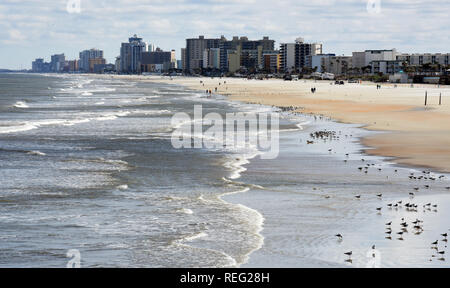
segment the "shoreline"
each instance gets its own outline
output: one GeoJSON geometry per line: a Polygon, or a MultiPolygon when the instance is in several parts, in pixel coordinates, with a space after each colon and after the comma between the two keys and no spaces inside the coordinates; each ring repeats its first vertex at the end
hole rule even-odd
{"type": "Polygon", "coordinates": [[[330,81],[301,81],[287,82],[279,80],[268,80],[264,81],[229,78],[171,78],[150,78],[140,77],[143,81],[162,82],[168,84],[177,84],[198,91],[209,89],[214,93],[226,96],[229,100],[253,104],[282,107],[300,107],[296,112],[328,117],[334,121],[345,124],[356,124],[370,131],[381,131],[382,133],[360,139],[362,144],[371,148],[364,150],[366,154],[391,158],[399,165],[427,168],[433,169],[437,172],[450,173],[450,105],[445,103],[450,101],[450,87],[445,86],[439,87],[435,85],[422,85],[412,88],[408,85],[399,85],[395,88],[394,84],[383,84],[381,91],[376,90],[376,84],[369,83],[357,84],[346,84],[347,87],[330,85],[330,81]],[[429,95],[429,106],[424,107],[423,99],[426,90],[429,95]],[[311,86],[319,87],[316,94],[307,94],[311,86]],[[437,106],[437,97],[442,92],[443,106],[437,106]]]}

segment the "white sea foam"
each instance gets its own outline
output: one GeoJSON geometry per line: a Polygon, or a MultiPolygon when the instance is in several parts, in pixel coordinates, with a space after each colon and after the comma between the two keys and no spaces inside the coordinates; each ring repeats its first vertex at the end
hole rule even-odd
{"type": "Polygon", "coordinates": [[[25,101],[20,101],[16,102],[13,106],[13,107],[18,108],[23,108],[21,109],[29,108],[29,107],[25,101]]]}
{"type": "Polygon", "coordinates": [[[189,242],[193,241],[197,239],[208,237],[208,236],[209,235],[204,232],[200,232],[200,233],[189,236],[183,238],[183,241],[189,242]]]}
{"type": "Polygon", "coordinates": [[[5,134],[18,132],[22,132],[32,130],[38,128],[38,127],[30,123],[20,123],[16,125],[6,126],[0,126],[0,134],[5,134]]]}
{"type": "Polygon", "coordinates": [[[177,209],[177,212],[180,213],[190,215],[194,214],[194,212],[190,209],[184,208],[180,208],[182,209],[177,209]]]}
{"type": "Polygon", "coordinates": [[[27,153],[28,155],[41,156],[46,156],[46,154],[42,152],[38,151],[31,151],[27,153]]]}
{"type": "MultiPolygon", "coordinates": [[[[263,229],[265,219],[261,213],[256,210],[240,204],[234,204],[236,208],[241,210],[245,215],[245,219],[249,226],[251,231],[255,236],[257,240],[253,249],[252,249],[242,257],[242,261],[236,262],[236,266],[238,267],[248,262],[249,256],[256,251],[262,248],[264,243],[264,238],[261,233],[263,229]]],[[[224,196],[248,192],[251,189],[247,187],[245,189],[224,193],[217,198],[224,203],[230,204],[223,199],[224,196]]]]}
{"type": "Polygon", "coordinates": [[[124,184],[124,185],[117,186],[116,188],[119,190],[127,190],[129,188],[128,185],[124,184]]]}
{"type": "Polygon", "coordinates": [[[247,170],[244,166],[250,163],[249,159],[250,160],[261,154],[261,152],[256,152],[249,154],[234,155],[228,156],[230,160],[224,163],[224,167],[231,170],[231,175],[228,177],[233,180],[238,179],[242,176],[240,175],[247,170]]]}

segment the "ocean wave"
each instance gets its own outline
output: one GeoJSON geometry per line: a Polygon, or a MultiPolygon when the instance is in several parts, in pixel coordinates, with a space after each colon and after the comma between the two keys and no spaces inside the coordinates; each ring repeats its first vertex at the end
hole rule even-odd
{"type": "Polygon", "coordinates": [[[91,117],[70,119],[49,119],[32,121],[20,123],[13,123],[17,125],[0,126],[0,134],[5,134],[18,132],[22,132],[31,130],[46,126],[60,125],[63,126],[72,126],[77,124],[86,123],[92,121],[109,121],[114,120],[120,117],[124,117],[132,113],[129,111],[118,111],[116,112],[112,112],[100,113],[101,116],[91,115],[91,117]]]}
{"type": "Polygon", "coordinates": [[[0,126],[0,134],[6,134],[18,132],[22,132],[32,130],[38,128],[38,126],[28,123],[19,123],[21,124],[10,126],[0,126]]]}
{"type": "Polygon", "coordinates": [[[118,190],[128,190],[128,188],[129,188],[127,184],[123,184],[125,185],[120,185],[116,187],[118,190]]]}
{"type": "Polygon", "coordinates": [[[240,261],[236,260],[236,266],[238,267],[248,262],[250,255],[255,252],[259,250],[263,247],[264,242],[264,238],[261,233],[264,227],[265,218],[260,212],[256,210],[241,204],[231,204],[222,199],[223,197],[236,194],[245,193],[251,190],[249,187],[243,188],[245,189],[225,193],[221,194],[218,198],[219,200],[228,205],[233,205],[242,212],[245,216],[244,218],[248,225],[251,233],[253,233],[256,240],[255,247],[245,254],[240,257],[240,261]]]}
{"type": "Polygon", "coordinates": [[[263,190],[265,189],[264,187],[259,185],[246,183],[235,181],[228,179],[225,177],[223,177],[222,180],[227,183],[233,185],[237,186],[241,186],[250,188],[263,190]]]}
{"type": "Polygon", "coordinates": [[[13,107],[17,108],[26,109],[24,108],[29,108],[29,107],[26,102],[27,101],[20,101],[16,102],[13,106],[13,107]]]}
{"type": "Polygon", "coordinates": [[[250,163],[249,159],[250,160],[261,154],[262,153],[258,151],[251,154],[242,154],[237,156],[235,155],[228,156],[230,160],[224,163],[223,166],[228,169],[232,171],[230,176],[228,177],[233,180],[238,179],[242,176],[240,175],[248,169],[243,166],[250,163]]]}
{"type": "Polygon", "coordinates": [[[46,154],[42,152],[38,151],[31,151],[27,152],[28,155],[41,156],[46,156],[46,154]]]}
{"type": "Polygon", "coordinates": [[[176,212],[179,213],[190,215],[194,214],[194,213],[191,209],[183,208],[179,208],[181,209],[177,209],[176,212]]]}
{"type": "Polygon", "coordinates": [[[30,155],[39,156],[46,156],[46,154],[40,151],[25,150],[13,149],[6,149],[0,148],[0,152],[4,152],[21,153],[30,155]]]}
{"type": "Polygon", "coordinates": [[[193,241],[197,239],[208,237],[208,234],[204,232],[199,232],[199,233],[189,236],[184,237],[181,241],[185,242],[189,242],[193,241]]]}

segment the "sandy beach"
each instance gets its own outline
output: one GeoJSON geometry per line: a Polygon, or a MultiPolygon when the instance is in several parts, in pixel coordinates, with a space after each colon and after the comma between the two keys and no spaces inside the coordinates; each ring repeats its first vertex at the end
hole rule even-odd
{"type": "Polygon", "coordinates": [[[184,78],[161,78],[148,81],[161,81],[181,85],[198,90],[211,90],[219,94],[227,95],[231,100],[287,107],[292,106],[299,107],[298,112],[324,115],[343,123],[362,124],[366,129],[386,132],[362,139],[363,144],[371,148],[365,152],[375,155],[393,157],[396,163],[404,165],[409,165],[432,168],[441,172],[450,172],[450,87],[445,86],[429,85],[389,84],[382,84],[382,89],[377,89],[376,84],[370,83],[335,85],[333,81],[324,81],[302,80],[292,82],[280,80],[252,80],[232,78],[184,78]],[[428,93],[428,105],[424,106],[425,98],[425,93],[428,93]],[[442,94],[442,105],[438,105],[440,94],[442,94]],[[313,86],[317,89],[316,93],[310,93],[313,86]]]}

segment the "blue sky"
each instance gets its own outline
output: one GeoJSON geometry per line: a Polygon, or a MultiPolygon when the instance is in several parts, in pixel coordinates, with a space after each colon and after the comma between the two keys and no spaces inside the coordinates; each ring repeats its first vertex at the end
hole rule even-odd
{"type": "Polygon", "coordinates": [[[32,59],[43,57],[48,61],[51,54],[65,53],[68,59],[75,59],[79,51],[95,47],[104,50],[107,61],[112,61],[119,53],[120,43],[125,41],[133,34],[138,34],[146,41],[167,50],[176,48],[178,56],[185,43],[185,39],[202,35],[209,37],[218,37],[223,34],[228,38],[245,35],[253,39],[269,36],[278,42],[291,42],[298,37],[303,37],[307,41],[322,42],[324,46],[324,53],[349,54],[353,51],[396,48],[401,52],[435,52],[450,53],[450,0],[444,0],[306,0],[108,0],[81,0],[81,13],[67,13],[67,2],[72,0],[0,0],[0,68],[30,68],[32,59]],[[380,2],[380,6],[368,9],[367,1],[380,2]]]}

